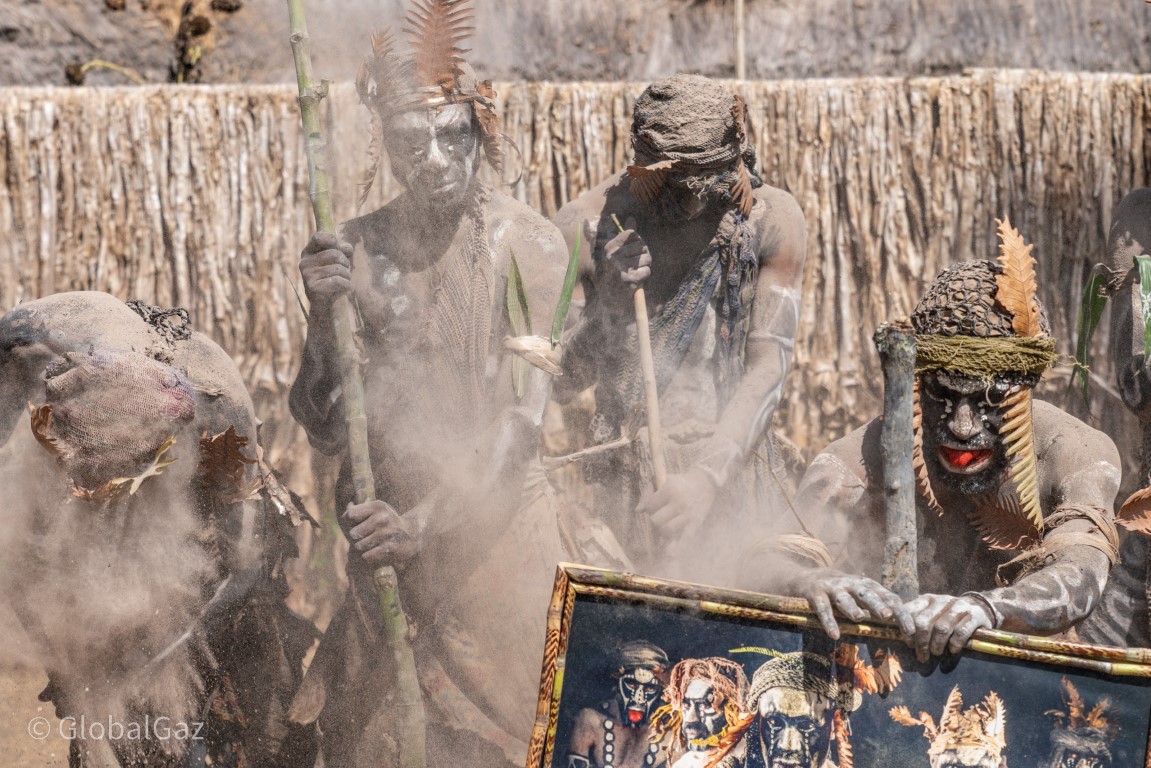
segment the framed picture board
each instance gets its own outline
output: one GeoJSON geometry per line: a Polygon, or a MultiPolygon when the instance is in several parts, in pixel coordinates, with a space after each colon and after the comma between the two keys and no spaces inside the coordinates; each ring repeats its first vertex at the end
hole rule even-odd
{"type": "Polygon", "coordinates": [[[1100,647],[997,631],[979,631],[963,652],[919,664],[895,627],[879,623],[841,623],[841,640],[831,642],[803,600],[712,588],[570,565],[560,565],[552,599],[537,719],[531,739],[527,768],[808,768],[852,768],[856,766],[906,766],[1002,768],[1151,768],[1151,650],[1100,647]]]}

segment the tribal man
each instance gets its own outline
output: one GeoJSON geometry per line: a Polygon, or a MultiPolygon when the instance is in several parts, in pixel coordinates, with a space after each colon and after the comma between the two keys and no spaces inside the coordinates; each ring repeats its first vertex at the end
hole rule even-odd
{"type": "Polygon", "coordinates": [[[1108,697],[1100,698],[1094,705],[1089,707],[1074,684],[1065,676],[1061,681],[1064,694],[1064,709],[1047,710],[1045,714],[1053,716],[1056,722],[1050,735],[1051,749],[1048,759],[1040,768],[1112,768],[1113,762],[1111,747],[1116,735],[1116,724],[1110,719],[1112,703],[1108,697]]]}
{"type": "Polygon", "coordinates": [[[676,756],[671,765],[675,768],[705,768],[711,761],[728,732],[729,727],[739,721],[743,704],[747,694],[748,682],[742,666],[721,656],[701,659],[684,659],[672,668],[663,696],[667,703],[654,713],[655,740],[659,743],[671,742],[670,751],[676,756]]]}
{"type": "MultiPolygon", "coordinates": [[[[302,367],[291,391],[291,407],[317,449],[335,454],[346,445],[343,402],[333,340],[332,305],[337,296],[351,294],[362,325],[368,428],[378,501],[348,507],[339,520],[352,545],[349,595],[323,642],[292,712],[303,723],[319,716],[328,764],[379,764],[393,743],[408,736],[365,727],[366,705],[383,701],[395,681],[380,637],[381,617],[370,577],[375,566],[394,565],[414,633],[413,645],[427,713],[429,764],[522,765],[534,712],[550,587],[556,563],[563,558],[554,512],[526,506],[549,498],[539,483],[525,490],[525,470],[536,455],[549,377],[534,368],[526,379],[513,377],[513,361],[500,342],[512,333],[507,286],[515,254],[536,329],[548,327],[563,283],[566,255],[561,236],[544,218],[478,179],[482,158],[500,168],[500,133],[490,84],[475,79],[458,46],[469,34],[468,8],[458,0],[432,0],[408,14],[412,58],[396,53],[389,35],[378,35],[356,84],[372,115],[374,154],[381,141],[404,193],[380,209],[344,224],[339,237],[317,233],[303,250],[300,267],[311,308],[302,367]]],[[[353,501],[347,461],[338,486],[339,506],[353,501]]]]}
{"type": "Polygon", "coordinates": [[[53,703],[57,717],[108,725],[105,737],[71,739],[70,766],[299,766],[314,760],[314,729],[290,727],[286,711],[302,674],[302,659],[317,635],[311,624],[288,611],[284,566],[295,553],[292,525],[301,521],[290,495],[275,481],[256,444],[256,416],[239,372],[226,352],[190,327],[184,310],[164,310],[94,292],[61,293],[23,304],[0,318],[0,488],[4,488],[4,530],[0,537],[3,589],[50,677],[40,700],[53,703]]]}
{"type": "Polygon", "coordinates": [[[664,650],[647,641],[637,640],[623,643],[614,655],[612,673],[616,689],[614,695],[597,706],[583,709],[576,714],[567,759],[568,768],[650,768],[663,766],[667,763],[654,732],[652,718],[655,707],[664,689],[669,661],[664,650]]]}
{"type": "Polygon", "coordinates": [[[801,484],[796,503],[802,510],[826,511],[815,535],[837,553],[838,568],[801,569],[779,588],[807,596],[831,637],[839,637],[831,606],[857,621],[867,614],[897,618],[922,662],[948,649],[957,653],[979,627],[1049,635],[1065,631],[1082,620],[1097,602],[1117,553],[1112,504],[1120,482],[1120,459],[1111,439],[1049,404],[1031,400],[1031,391],[1054,358],[1054,344],[1037,298],[1031,248],[1007,222],[1000,225],[1003,253],[998,262],[971,261],[946,270],[932,283],[910,318],[917,342],[917,417],[915,458],[920,596],[905,604],[878,583],[884,541],[882,466],[878,418],[826,448],[812,463],[801,484]]]}
{"type": "Polygon", "coordinates": [[[981,703],[964,710],[962,695],[959,686],[955,686],[949,695],[938,723],[928,713],[920,713],[918,718],[913,717],[906,706],[893,707],[889,712],[891,718],[902,725],[923,727],[925,736],[929,742],[928,754],[930,768],[1006,768],[1006,710],[998,694],[991,691],[981,703]]]}
{"type": "Polygon", "coordinates": [[[862,705],[864,693],[889,691],[898,684],[900,672],[896,658],[884,652],[883,672],[859,659],[855,645],[845,643],[836,650],[834,659],[822,654],[803,652],[781,654],[760,666],[753,675],[746,701],[747,714],[731,726],[711,764],[721,768],[853,768],[849,716],[862,705]]]}
{"type": "Polygon", "coordinates": [[[596,514],[608,522],[633,559],[650,559],[646,520],[654,524],[663,563],[679,563],[675,577],[726,581],[733,575],[721,558],[683,557],[684,550],[708,550],[700,535],[722,552],[723,540],[745,525],[757,500],[748,498],[756,483],[746,469],[756,453],[772,458],[773,445],[765,442],[791,361],[797,327],[806,238],[804,216],[790,193],[762,184],[747,129],[744,102],[722,85],[696,75],[679,75],[651,84],[635,103],[632,127],[633,165],[566,205],[555,219],[570,247],[580,240],[586,308],[568,342],[555,394],[561,402],[597,383],[591,441],[599,445],[622,440],[632,446],[585,459],[585,477],[596,486],[596,514]],[[643,421],[643,399],[632,292],[644,286],[667,448],[667,484],[654,493],[646,485],[638,452],[630,441],[643,421]]]}

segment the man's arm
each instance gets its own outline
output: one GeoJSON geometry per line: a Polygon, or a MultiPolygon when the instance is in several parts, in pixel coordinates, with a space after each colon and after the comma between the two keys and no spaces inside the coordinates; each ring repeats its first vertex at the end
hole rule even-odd
{"type": "Polygon", "coordinates": [[[1110,568],[1118,555],[1111,503],[1118,491],[1120,481],[1119,456],[1108,439],[1109,450],[1101,456],[1094,445],[1079,445],[1077,450],[1057,449],[1058,455],[1048,459],[1057,462],[1052,469],[1082,467],[1063,476],[1056,490],[1058,502],[1048,517],[1040,555],[1044,565],[1011,585],[982,593],[996,612],[996,627],[1010,631],[1043,634],[1060,632],[1077,623],[1089,614],[1098,601],[1106,584],[1110,568]],[[1094,456],[1096,460],[1084,466],[1083,456],[1094,456]]]}
{"type": "MultiPolygon", "coordinates": [[[[878,422],[872,422],[830,445],[813,460],[800,483],[794,505],[799,517],[793,530],[826,545],[833,563],[829,565],[789,556],[765,558],[759,555],[755,589],[798,595],[807,599],[830,637],[838,640],[839,632],[832,608],[855,622],[869,616],[896,619],[905,633],[911,633],[912,623],[899,597],[862,573],[871,564],[863,562],[863,555],[883,550],[883,525],[874,513],[880,502],[867,484],[864,452],[869,444],[877,442],[878,422]]],[[[773,532],[780,533],[781,521],[771,521],[773,532]]],[[[765,550],[763,544],[752,545],[761,553],[765,550]]]]}
{"type": "Polygon", "coordinates": [[[746,347],[743,375],[720,415],[716,430],[693,469],[670,479],[664,488],[641,501],[640,511],[648,513],[654,523],[669,535],[687,536],[706,520],[719,488],[728,483],[745,464],[762,439],[780,401],[793,356],[799,322],[800,302],[806,245],[806,230],[803,214],[793,197],[779,190],[770,190],[764,198],[767,209],[754,234],[758,237],[760,266],[746,347]]]}
{"type": "Polygon", "coordinates": [[[301,253],[300,270],[310,307],[305,345],[300,370],[292,385],[289,397],[291,415],[305,428],[312,446],[330,456],[342,451],[347,439],[340,390],[334,327],[332,320],[332,304],[338,296],[351,293],[352,287],[351,263],[352,245],[329,233],[315,233],[301,253]]]}

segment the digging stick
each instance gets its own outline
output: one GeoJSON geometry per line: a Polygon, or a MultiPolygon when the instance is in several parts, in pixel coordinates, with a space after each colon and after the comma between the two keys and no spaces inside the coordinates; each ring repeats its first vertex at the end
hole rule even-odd
{"type": "MultiPolygon", "coordinates": [[[[373,573],[384,627],[384,641],[392,655],[397,678],[396,697],[388,706],[401,738],[398,747],[400,768],[425,768],[426,722],[407,621],[401,605],[396,574],[391,566],[382,566],[373,573]]],[[[300,107],[310,179],[310,195],[318,231],[334,233],[336,228],[328,177],[324,162],[325,146],[321,130],[319,104],[327,94],[327,83],[315,84],[312,72],[303,0],[287,0],[291,27],[291,43],[297,76],[300,107]]],[[[346,295],[333,302],[332,314],[344,401],[349,453],[356,501],[362,503],[375,499],[375,485],[369,454],[364,388],[354,330],[351,302],[346,295]]]]}
{"type": "MultiPolygon", "coordinates": [[[[667,481],[667,472],[663,448],[657,384],[651,341],[649,319],[644,288],[638,285],[634,291],[634,311],[636,320],[640,361],[644,386],[647,422],[650,444],[654,486],[658,491],[667,481]]],[[[620,233],[625,231],[616,216],[612,213],[612,219],[620,233]]]]}
{"type": "Polygon", "coordinates": [[[905,600],[916,597],[919,592],[918,580],[915,481],[913,466],[914,437],[913,418],[914,367],[916,352],[915,338],[909,327],[898,324],[882,325],[875,333],[875,342],[883,364],[884,382],[884,406],[881,436],[886,530],[881,583],[905,600]]]}
{"type": "MultiPolygon", "coordinates": [[[[654,487],[657,491],[663,487],[667,479],[667,472],[663,446],[657,384],[651,340],[649,319],[644,288],[638,284],[633,294],[639,353],[644,388],[646,412],[654,487]]],[[[644,558],[649,559],[655,555],[655,544],[651,521],[646,514],[641,514],[639,519],[640,547],[644,558]]],[[[621,234],[625,229],[613,213],[611,217],[621,234]]]]}

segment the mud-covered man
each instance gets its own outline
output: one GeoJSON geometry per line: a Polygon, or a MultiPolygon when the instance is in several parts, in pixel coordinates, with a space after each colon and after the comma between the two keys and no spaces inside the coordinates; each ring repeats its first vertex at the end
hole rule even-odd
{"type": "Polygon", "coordinates": [[[579,710],[574,720],[567,760],[567,768],[650,768],[666,765],[666,759],[654,734],[652,717],[664,690],[669,663],[666,652],[646,640],[634,640],[622,644],[614,653],[611,674],[615,687],[614,695],[595,706],[579,710]]]}
{"type": "Polygon", "coordinates": [[[120,723],[119,735],[71,740],[69,765],[227,765],[294,766],[313,762],[313,729],[290,727],[286,711],[302,674],[302,659],[318,633],[286,608],[285,564],[295,553],[292,524],[301,522],[290,496],[273,479],[256,448],[256,416],[239,372],[226,352],[191,328],[184,310],[165,310],[95,292],[73,292],[26,302],[0,318],[0,484],[5,490],[5,529],[0,541],[3,588],[50,679],[42,697],[66,723],[120,723]]]}
{"type": "MultiPolygon", "coordinates": [[[[564,353],[564,376],[557,380],[556,395],[562,401],[596,383],[596,408],[590,440],[599,445],[632,436],[643,422],[643,400],[632,291],[644,286],[667,446],[668,482],[655,493],[643,475],[644,461],[630,449],[616,450],[584,465],[587,478],[597,486],[596,512],[610,524],[633,558],[644,559],[645,519],[654,525],[659,550],[673,549],[663,563],[684,563],[676,549],[705,535],[717,542],[747,522],[744,516],[757,502],[747,468],[755,453],[770,456],[771,445],[763,445],[790,366],[797,328],[806,237],[804,217],[790,193],[762,184],[748,135],[743,101],[722,85],[695,75],[679,75],[651,84],[635,103],[632,127],[633,165],[566,205],[555,219],[570,247],[580,240],[586,307],[564,353]]],[[[674,571],[680,577],[720,579],[727,575],[715,558],[693,557],[694,566],[674,571]]]]}
{"type": "MultiPolygon", "coordinates": [[[[538,369],[519,379],[501,342],[512,333],[506,296],[511,258],[518,260],[535,329],[547,328],[562,285],[566,260],[562,240],[552,224],[479,179],[482,161],[500,167],[500,133],[490,85],[476,81],[457,47],[468,32],[465,10],[454,3],[430,3],[426,14],[413,13],[410,37],[415,56],[400,56],[386,37],[377,35],[357,86],[404,193],[382,208],[342,225],[340,237],[317,233],[306,246],[299,262],[311,308],[303,363],[291,394],[291,408],[318,449],[332,454],[344,449],[346,432],[331,318],[335,297],[351,294],[362,326],[368,429],[378,502],[349,506],[339,519],[352,545],[350,595],[322,646],[295,713],[306,721],[323,709],[324,752],[333,763],[372,760],[402,735],[364,728],[364,703],[380,701],[393,683],[379,639],[380,618],[370,576],[378,564],[396,565],[409,618],[417,628],[414,646],[429,722],[429,763],[522,763],[535,705],[546,610],[555,563],[562,558],[554,515],[526,504],[544,499],[543,490],[525,491],[525,469],[536,453],[549,381],[538,369]]],[[[347,463],[338,490],[340,508],[352,500],[347,463]]]]}
{"type": "Polygon", "coordinates": [[[829,635],[839,637],[832,607],[855,621],[868,615],[896,618],[921,658],[960,650],[977,629],[989,628],[1048,635],[1065,631],[1085,618],[1099,599],[1117,552],[1111,505],[1120,483],[1120,459],[1111,439],[1049,404],[1031,399],[1031,391],[1054,358],[1054,346],[1034,290],[1034,262],[1018,233],[1003,224],[1004,254],[998,262],[973,260],[945,271],[932,283],[910,317],[917,341],[917,419],[915,455],[920,596],[906,603],[877,583],[885,544],[879,419],[827,447],[812,463],[801,484],[796,506],[820,521],[816,535],[831,546],[836,566],[797,571],[781,589],[793,589],[810,599],[829,635]]]}

